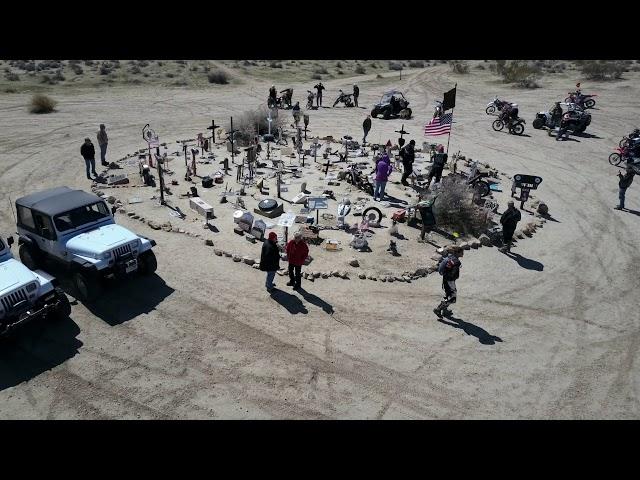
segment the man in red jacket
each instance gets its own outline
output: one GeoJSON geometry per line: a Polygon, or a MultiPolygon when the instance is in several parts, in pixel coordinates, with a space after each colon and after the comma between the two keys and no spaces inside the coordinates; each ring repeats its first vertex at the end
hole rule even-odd
{"type": "Polygon", "coordinates": [[[301,287],[301,268],[305,261],[309,252],[308,247],[303,238],[302,233],[299,231],[294,234],[294,239],[289,241],[286,247],[286,251],[288,259],[289,265],[288,269],[290,280],[287,284],[287,286],[293,286],[295,291],[301,287]]]}

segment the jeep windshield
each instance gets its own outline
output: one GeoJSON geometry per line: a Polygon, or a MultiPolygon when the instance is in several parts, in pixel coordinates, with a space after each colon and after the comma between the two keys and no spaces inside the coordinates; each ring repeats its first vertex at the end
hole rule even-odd
{"type": "Polygon", "coordinates": [[[62,232],[78,228],[104,219],[109,217],[109,211],[103,202],[98,202],[76,208],[64,213],[58,215],[54,217],[54,222],[56,227],[59,232],[62,232]]]}

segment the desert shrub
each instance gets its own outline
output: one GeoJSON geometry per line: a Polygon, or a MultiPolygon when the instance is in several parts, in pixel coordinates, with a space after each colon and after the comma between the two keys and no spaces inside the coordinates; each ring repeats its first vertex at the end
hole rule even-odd
{"type": "Polygon", "coordinates": [[[100,66],[99,70],[99,74],[102,75],[106,75],[110,74],[112,70],[107,66],[103,64],[103,65],[100,66]]]}
{"type": "Polygon", "coordinates": [[[143,77],[148,78],[149,76],[149,74],[148,73],[144,73],[143,76],[143,77]]]}
{"type": "Polygon", "coordinates": [[[482,64],[477,64],[475,68],[479,70],[485,70],[485,66],[482,64]]]}
{"type": "Polygon", "coordinates": [[[31,113],[42,114],[50,113],[54,111],[57,104],[57,102],[51,98],[43,94],[37,94],[32,97],[29,110],[31,113]]]}
{"type": "Polygon", "coordinates": [[[360,75],[365,74],[366,74],[366,71],[364,67],[359,65],[359,66],[356,67],[354,71],[355,73],[360,75]]]}
{"type": "Polygon", "coordinates": [[[448,61],[443,59],[439,59],[438,62],[441,64],[447,64],[448,62],[448,61]]]}
{"type": "Polygon", "coordinates": [[[177,86],[187,86],[188,84],[189,83],[184,80],[178,80],[174,82],[170,85],[177,86]]]}
{"type": "Polygon", "coordinates": [[[377,69],[378,67],[378,65],[374,62],[369,65],[369,66],[374,69],[377,69]]]}
{"type": "Polygon", "coordinates": [[[313,74],[311,77],[312,80],[322,80],[322,76],[318,74],[313,74]]]}
{"type": "Polygon", "coordinates": [[[166,72],[166,77],[169,78],[174,78],[175,76],[176,75],[170,72],[168,72],[167,74],[166,72]]]}
{"type": "Polygon", "coordinates": [[[47,84],[50,85],[54,85],[58,82],[55,79],[50,76],[46,74],[43,74],[41,78],[41,83],[47,84]]]}
{"type": "Polygon", "coordinates": [[[278,62],[270,62],[269,67],[272,68],[283,68],[282,64],[278,62]]]}
{"type": "Polygon", "coordinates": [[[498,75],[500,75],[505,83],[512,83],[525,88],[537,88],[538,86],[536,80],[541,74],[540,69],[533,64],[526,61],[518,60],[507,61],[503,60],[496,61],[495,70],[498,75]]]}
{"type": "Polygon", "coordinates": [[[142,83],[142,80],[141,80],[137,78],[126,78],[125,81],[125,83],[129,84],[138,85],[142,83]]]}
{"type": "Polygon", "coordinates": [[[13,88],[7,88],[3,91],[6,93],[17,93],[17,90],[13,88]]]}
{"type": "Polygon", "coordinates": [[[322,67],[320,68],[318,68],[314,69],[314,73],[319,74],[328,74],[328,72],[326,68],[322,67]]]}
{"type": "Polygon", "coordinates": [[[142,68],[147,67],[149,64],[149,62],[145,60],[139,60],[137,65],[142,68]]]}
{"type": "Polygon", "coordinates": [[[228,84],[229,82],[229,78],[226,72],[220,70],[216,70],[209,72],[207,77],[209,82],[209,83],[220,84],[228,84]]]}
{"type": "Polygon", "coordinates": [[[461,74],[466,74],[469,72],[469,68],[468,63],[464,61],[453,60],[449,62],[451,69],[454,73],[461,74]]]}
{"type": "Polygon", "coordinates": [[[420,60],[416,61],[410,61],[409,63],[409,67],[412,68],[424,68],[424,62],[420,60]]]}
{"type": "Polygon", "coordinates": [[[141,69],[136,65],[134,65],[129,69],[129,73],[130,73],[134,75],[138,75],[137,74],[141,73],[141,69]]]}
{"type": "Polygon", "coordinates": [[[163,66],[164,63],[162,61],[158,61],[156,62],[158,66],[163,66]]]}
{"type": "Polygon", "coordinates": [[[389,62],[388,66],[389,70],[395,71],[399,71],[403,69],[403,67],[401,63],[397,62],[389,62]]]}
{"type": "Polygon", "coordinates": [[[434,205],[434,213],[439,225],[445,226],[455,231],[463,233],[470,233],[474,235],[479,235],[488,225],[488,210],[478,206],[473,203],[473,191],[464,179],[457,176],[448,176],[443,179],[443,186],[434,205]]]}
{"type": "Polygon", "coordinates": [[[20,78],[18,74],[9,72],[5,74],[5,79],[9,81],[19,81],[20,79],[20,78]]]}
{"type": "Polygon", "coordinates": [[[26,64],[25,62],[23,69],[28,72],[35,72],[36,67],[34,62],[27,62],[26,64]]]}
{"type": "Polygon", "coordinates": [[[84,72],[82,68],[79,64],[72,64],[70,67],[73,72],[77,75],[82,75],[84,72]]]}
{"type": "Polygon", "coordinates": [[[595,61],[584,61],[581,66],[581,72],[587,79],[594,80],[611,80],[620,78],[625,69],[623,63],[616,61],[608,61],[599,60],[595,61]]]}
{"type": "Polygon", "coordinates": [[[62,72],[59,68],[59,71],[58,69],[53,77],[54,80],[58,81],[62,81],[66,80],[66,79],[62,73],[62,72]]]}
{"type": "Polygon", "coordinates": [[[61,62],[57,61],[41,61],[41,62],[37,64],[36,69],[38,71],[61,68],[62,66],[61,62]]]}
{"type": "Polygon", "coordinates": [[[242,63],[242,65],[246,67],[249,66],[255,66],[259,65],[255,62],[247,60],[244,60],[242,63]]]}
{"type": "Polygon", "coordinates": [[[380,74],[377,74],[376,77],[377,79],[381,79],[384,77],[380,74]]]}
{"type": "MultiPolygon", "coordinates": [[[[262,106],[256,110],[246,111],[238,116],[234,116],[234,129],[238,130],[235,134],[234,141],[238,141],[242,145],[246,145],[252,140],[255,135],[262,135],[268,133],[269,127],[267,118],[270,110],[265,106],[262,106]]],[[[271,132],[274,133],[278,127],[282,126],[285,122],[284,115],[280,115],[272,121],[271,128],[271,132]]],[[[230,132],[230,124],[225,124],[225,129],[230,132]]]]}
{"type": "Polygon", "coordinates": [[[336,68],[341,69],[342,67],[342,63],[338,61],[335,65],[336,68]]]}

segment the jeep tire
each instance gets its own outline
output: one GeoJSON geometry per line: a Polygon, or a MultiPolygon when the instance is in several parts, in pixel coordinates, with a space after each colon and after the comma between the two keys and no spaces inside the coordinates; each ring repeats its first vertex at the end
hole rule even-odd
{"type": "Polygon", "coordinates": [[[102,291],[101,279],[98,277],[82,271],[76,271],[73,275],[73,283],[81,301],[91,302],[97,299],[102,291]]]}
{"type": "Polygon", "coordinates": [[[67,297],[63,290],[59,288],[56,288],[56,295],[58,303],[57,307],[52,312],[50,317],[54,320],[62,320],[69,317],[71,313],[71,306],[67,297]]]}
{"type": "Polygon", "coordinates": [[[149,250],[142,253],[138,258],[138,270],[141,275],[152,275],[156,271],[157,267],[157,260],[153,251],[149,250]]]}
{"type": "Polygon", "coordinates": [[[38,269],[41,262],[41,256],[40,252],[29,244],[24,243],[19,246],[19,256],[21,261],[28,269],[33,271],[38,269]]]}

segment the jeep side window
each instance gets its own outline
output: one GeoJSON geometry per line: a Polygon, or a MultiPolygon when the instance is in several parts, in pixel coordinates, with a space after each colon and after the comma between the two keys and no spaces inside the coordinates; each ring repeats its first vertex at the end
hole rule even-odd
{"type": "Polygon", "coordinates": [[[33,215],[34,221],[37,229],[37,233],[43,237],[50,240],[55,240],[56,238],[51,221],[48,217],[42,214],[35,212],[33,215]]]}
{"type": "Polygon", "coordinates": [[[35,230],[35,225],[33,217],[31,210],[22,206],[17,206],[18,222],[23,226],[30,229],[35,230]]]}

